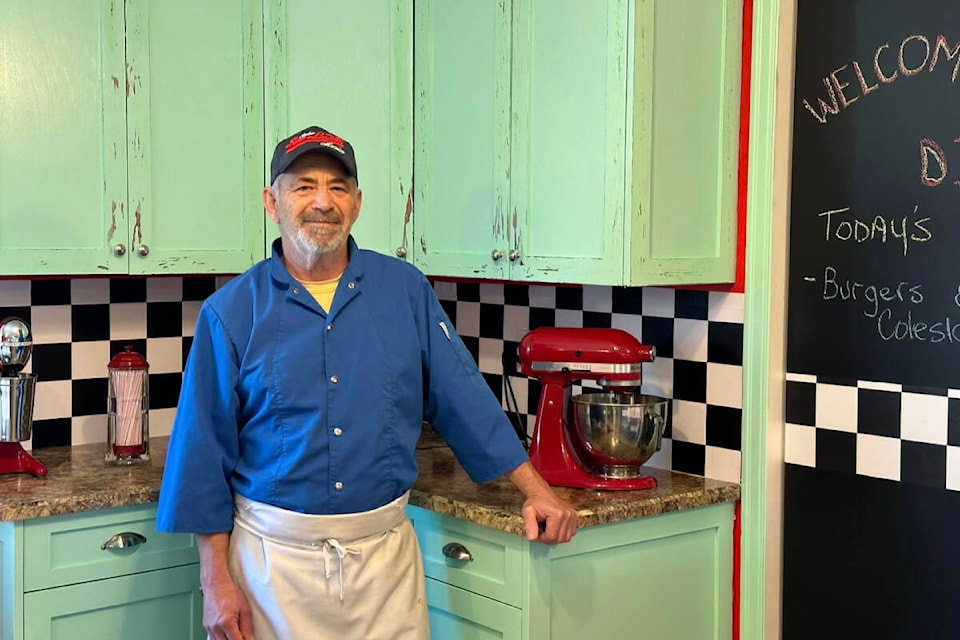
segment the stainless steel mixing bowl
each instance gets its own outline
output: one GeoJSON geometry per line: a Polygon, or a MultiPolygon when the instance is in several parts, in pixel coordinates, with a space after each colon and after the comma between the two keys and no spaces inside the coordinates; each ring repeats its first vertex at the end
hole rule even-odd
{"type": "Polygon", "coordinates": [[[634,393],[585,393],[572,396],[574,425],[590,459],[588,461],[601,476],[611,478],[635,477],[639,475],[639,467],[660,449],[664,427],[666,423],[669,400],[663,397],[634,393]]]}

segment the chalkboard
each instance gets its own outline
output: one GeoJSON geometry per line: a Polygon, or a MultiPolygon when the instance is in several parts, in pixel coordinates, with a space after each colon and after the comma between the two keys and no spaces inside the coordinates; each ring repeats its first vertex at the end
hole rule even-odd
{"type": "Polygon", "coordinates": [[[799,0],[796,46],[788,302],[788,371],[838,379],[892,382],[915,387],[960,388],[960,0],[799,0]]]}

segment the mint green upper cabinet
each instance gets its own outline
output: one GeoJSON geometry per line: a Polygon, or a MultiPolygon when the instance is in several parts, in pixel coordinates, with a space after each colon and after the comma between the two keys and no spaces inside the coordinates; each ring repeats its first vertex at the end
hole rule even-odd
{"type": "Polygon", "coordinates": [[[632,7],[632,84],[629,97],[628,140],[632,138],[632,148],[628,148],[627,175],[632,177],[632,188],[628,191],[630,252],[625,261],[625,284],[671,284],[733,282],[736,258],[737,193],[743,0],[641,0],[632,7]]]}
{"type": "Polygon", "coordinates": [[[415,225],[417,244],[414,261],[429,275],[614,285],[689,284],[734,280],[742,0],[511,0],[466,3],[421,2],[417,6],[415,119],[417,132],[415,225]]]}
{"type": "Polygon", "coordinates": [[[201,3],[181,0],[55,0],[41,2],[0,2],[0,275],[91,274],[232,273],[242,271],[262,256],[263,217],[258,194],[263,178],[262,16],[260,0],[212,0],[201,3]]]}
{"type": "Polygon", "coordinates": [[[510,66],[511,14],[509,1],[451,2],[447,0],[420,0],[416,3],[415,74],[415,219],[414,263],[427,274],[502,279],[509,275],[510,173],[510,66]]]}
{"type": "Polygon", "coordinates": [[[126,273],[127,265],[111,258],[108,247],[126,237],[126,161],[124,95],[123,3],[119,0],[62,0],[58,2],[24,2],[20,0],[0,0],[0,274],[69,273],[126,273]]]}
{"type": "MultiPolygon", "coordinates": [[[[352,233],[362,247],[393,255],[405,255],[413,238],[408,212],[412,204],[412,166],[413,0],[269,0],[266,5],[267,132],[266,159],[268,165],[276,142],[309,125],[317,125],[339,134],[352,143],[357,157],[359,185],[363,194],[362,210],[352,233]]],[[[278,233],[274,223],[267,221],[267,250],[278,233]]]]}
{"type": "Polygon", "coordinates": [[[129,224],[129,273],[226,273],[242,271],[262,257],[263,211],[260,196],[263,179],[262,9],[260,0],[127,0],[127,63],[130,86],[128,98],[129,224]]]}
{"type": "Polygon", "coordinates": [[[511,279],[521,280],[619,284],[621,280],[625,224],[624,207],[625,108],[628,67],[625,63],[628,16],[626,1],[586,2],[574,0],[514,0],[513,111],[512,203],[516,222],[511,225],[512,245],[520,257],[512,262],[511,279]]]}

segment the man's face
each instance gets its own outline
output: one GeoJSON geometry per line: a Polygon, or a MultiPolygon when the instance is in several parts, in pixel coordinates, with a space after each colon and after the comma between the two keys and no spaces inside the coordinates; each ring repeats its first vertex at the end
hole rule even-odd
{"type": "Polygon", "coordinates": [[[307,154],[294,162],[278,179],[273,187],[264,191],[264,200],[268,215],[279,224],[281,236],[293,245],[304,258],[312,258],[345,250],[349,233],[359,214],[362,200],[362,195],[355,181],[346,171],[342,164],[330,157],[319,154],[307,154]]]}

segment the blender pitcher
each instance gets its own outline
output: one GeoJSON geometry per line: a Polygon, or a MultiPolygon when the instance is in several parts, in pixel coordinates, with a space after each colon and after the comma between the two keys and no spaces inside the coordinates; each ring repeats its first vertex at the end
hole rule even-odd
{"type": "Polygon", "coordinates": [[[115,464],[132,464],[149,460],[149,406],[148,373],[149,365],[142,355],[132,351],[132,346],[124,346],[124,352],[115,355],[108,365],[108,430],[105,462],[115,464]]]}

